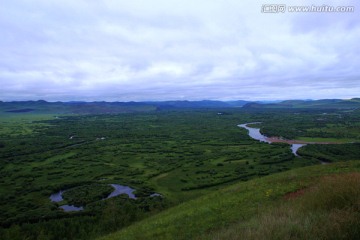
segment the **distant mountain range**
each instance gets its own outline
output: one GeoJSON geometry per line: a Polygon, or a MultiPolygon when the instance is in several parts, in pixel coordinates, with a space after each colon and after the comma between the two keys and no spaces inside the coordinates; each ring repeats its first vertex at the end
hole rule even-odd
{"type": "Polygon", "coordinates": [[[48,102],[43,100],[35,101],[22,101],[4,102],[0,101],[0,113],[45,113],[68,114],[95,114],[118,113],[126,113],[145,112],[165,110],[176,109],[195,109],[206,108],[210,109],[231,108],[258,109],[285,108],[303,108],[338,109],[353,109],[360,108],[360,98],[355,98],[348,100],[334,99],[312,100],[293,100],[265,102],[253,102],[241,100],[235,101],[214,101],[210,100],[196,101],[171,101],[149,102],[83,102],[79,101],[65,102],[48,102]]]}
{"type": "Polygon", "coordinates": [[[360,98],[354,98],[349,100],[333,99],[311,100],[289,100],[283,101],[276,103],[263,104],[254,102],[248,103],[243,106],[243,108],[252,109],[259,109],[282,108],[292,108],[290,109],[297,108],[326,109],[355,109],[360,108],[360,98]]]}
{"type": "Polygon", "coordinates": [[[204,100],[205,101],[173,101],[151,102],[81,102],[77,101],[65,102],[49,102],[42,100],[37,101],[24,101],[0,102],[0,113],[30,113],[28,112],[41,113],[74,114],[95,114],[118,113],[124,113],[145,112],[170,109],[182,109],[186,108],[190,109],[195,108],[226,108],[241,107],[250,102],[241,100],[228,102],[204,100]]]}

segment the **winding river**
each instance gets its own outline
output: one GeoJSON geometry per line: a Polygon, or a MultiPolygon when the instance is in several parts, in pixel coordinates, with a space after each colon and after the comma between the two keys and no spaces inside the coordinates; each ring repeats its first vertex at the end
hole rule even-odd
{"type": "Polygon", "coordinates": [[[307,145],[307,143],[301,141],[293,140],[287,140],[279,138],[272,137],[270,138],[265,136],[260,133],[260,128],[257,128],[249,127],[246,125],[253,124],[258,124],[261,122],[253,122],[251,123],[247,123],[238,125],[238,127],[241,127],[247,129],[250,137],[261,142],[273,143],[274,142],[281,142],[290,144],[291,146],[292,153],[296,156],[300,156],[297,153],[298,149],[302,147],[303,146],[307,145]]]}
{"type": "Polygon", "coordinates": [[[297,150],[303,146],[307,145],[305,144],[292,144],[291,148],[292,152],[295,156],[300,156],[297,154],[297,150]]]}
{"type": "MultiPolygon", "coordinates": [[[[108,195],[105,199],[111,198],[117,196],[121,194],[126,194],[130,197],[128,198],[136,199],[136,196],[132,193],[136,190],[131,188],[130,187],[117,184],[110,184],[114,189],[115,190],[108,195]]],[[[63,199],[62,194],[67,190],[61,190],[58,192],[50,195],[50,200],[53,202],[59,202],[63,201],[63,199]]],[[[59,208],[63,209],[65,212],[76,211],[81,211],[85,209],[82,207],[83,206],[77,207],[73,205],[61,205],[59,208]]]]}
{"type": "Polygon", "coordinates": [[[248,133],[250,137],[261,142],[265,142],[270,143],[272,142],[268,140],[266,136],[262,135],[260,132],[260,128],[255,128],[249,127],[246,125],[253,124],[258,124],[261,122],[254,122],[252,123],[248,123],[237,125],[240,127],[244,128],[248,130],[248,133]]]}

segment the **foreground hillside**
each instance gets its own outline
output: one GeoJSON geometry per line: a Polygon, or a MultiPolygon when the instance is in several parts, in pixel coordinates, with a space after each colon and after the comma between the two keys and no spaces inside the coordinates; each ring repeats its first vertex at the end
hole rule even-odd
{"type": "Polygon", "coordinates": [[[101,240],[122,239],[270,239],[355,239],[360,233],[360,215],[359,211],[360,195],[360,162],[354,161],[345,162],[301,168],[252,180],[247,182],[242,182],[172,208],[101,239],[101,240]]]}

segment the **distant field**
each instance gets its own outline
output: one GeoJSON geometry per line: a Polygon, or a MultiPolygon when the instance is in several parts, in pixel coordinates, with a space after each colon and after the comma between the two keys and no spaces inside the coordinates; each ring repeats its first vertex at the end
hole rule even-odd
{"type": "Polygon", "coordinates": [[[24,135],[28,135],[33,133],[34,129],[41,127],[45,127],[47,125],[43,123],[35,123],[38,121],[50,120],[55,119],[56,116],[53,114],[42,114],[22,113],[4,113],[0,115],[0,137],[4,137],[24,135]]]}

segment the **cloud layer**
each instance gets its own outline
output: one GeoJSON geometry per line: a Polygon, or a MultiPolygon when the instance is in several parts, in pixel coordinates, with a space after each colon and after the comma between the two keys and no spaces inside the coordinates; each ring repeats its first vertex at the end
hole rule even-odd
{"type": "MultiPolygon", "coordinates": [[[[4,0],[0,7],[0,100],[13,100],[44,99],[52,101],[83,100],[130,101],[183,99],[195,100],[208,99],[231,100],[236,99],[259,100],[263,99],[336,98],[349,98],[359,96],[360,88],[360,4],[356,1],[341,1],[341,6],[355,6],[354,13],[282,13],[274,14],[261,12],[263,4],[276,3],[279,1],[197,0],[154,0],[148,1],[102,0],[53,1],[39,0],[4,0]]],[[[339,5],[339,1],[308,0],[291,0],[288,5],[339,5]]]]}

